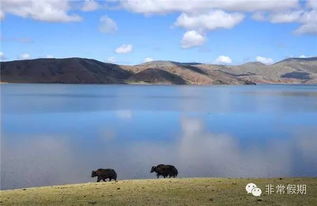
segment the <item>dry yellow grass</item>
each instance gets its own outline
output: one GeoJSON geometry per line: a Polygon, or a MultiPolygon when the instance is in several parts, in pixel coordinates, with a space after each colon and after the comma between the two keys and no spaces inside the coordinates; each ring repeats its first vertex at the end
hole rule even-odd
{"type": "Polygon", "coordinates": [[[175,178],[177,179],[125,180],[120,180],[117,182],[111,182],[89,183],[31,188],[1,191],[1,205],[72,205],[76,206],[85,205],[148,205],[226,205],[304,205],[317,205],[317,178],[285,178],[281,179],[277,178],[265,179],[244,178],[239,179],[235,178],[175,178]],[[307,194],[303,195],[297,194],[275,194],[269,195],[265,193],[265,188],[266,184],[271,184],[275,185],[282,184],[307,184],[307,194]],[[263,193],[261,197],[255,197],[245,192],[245,184],[252,182],[262,189],[263,193]]]}

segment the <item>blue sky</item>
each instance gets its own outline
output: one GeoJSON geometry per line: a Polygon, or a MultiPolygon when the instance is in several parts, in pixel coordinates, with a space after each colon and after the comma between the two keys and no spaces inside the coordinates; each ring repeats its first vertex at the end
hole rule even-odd
{"type": "Polygon", "coordinates": [[[317,0],[300,1],[296,0],[287,0],[279,4],[277,0],[258,0],[263,3],[258,3],[253,0],[227,0],[225,5],[221,4],[219,0],[192,1],[184,0],[172,0],[168,2],[160,0],[148,0],[148,4],[138,0],[69,1],[65,0],[42,0],[40,4],[33,0],[18,0],[14,2],[7,0],[3,0],[1,14],[1,60],[10,60],[49,57],[61,58],[68,57],[80,57],[91,58],[106,62],[112,62],[120,64],[137,64],[152,60],[169,60],[185,62],[198,62],[228,64],[239,64],[251,61],[260,61],[269,64],[290,57],[317,56],[317,0]]]}

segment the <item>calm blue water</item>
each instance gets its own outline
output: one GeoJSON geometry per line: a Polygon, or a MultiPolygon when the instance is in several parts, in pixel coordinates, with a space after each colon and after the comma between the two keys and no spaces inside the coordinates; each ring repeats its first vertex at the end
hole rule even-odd
{"type": "Polygon", "coordinates": [[[48,84],[3,84],[1,88],[1,189],[95,181],[90,176],[91,170],[99,168],[113,168],[117,171],[119,179],[142,178],[155,178],[153,174],[149,173],[151,166],[161,163],[173,164],[178,168],[180,177],[267,177],[294,176],[317,176],[317,86],[289,86],[281,85],[259,86],[141,86],[109,85],[70,85],[48,84]]]}

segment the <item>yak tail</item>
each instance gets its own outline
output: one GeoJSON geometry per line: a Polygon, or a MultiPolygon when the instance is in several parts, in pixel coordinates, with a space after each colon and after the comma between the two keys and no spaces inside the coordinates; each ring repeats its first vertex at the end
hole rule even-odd
{"type": "Polygon", "coordinates": [[[174,171],[176,177],[178,175],[178,171],[174,166],[174,171]]]}

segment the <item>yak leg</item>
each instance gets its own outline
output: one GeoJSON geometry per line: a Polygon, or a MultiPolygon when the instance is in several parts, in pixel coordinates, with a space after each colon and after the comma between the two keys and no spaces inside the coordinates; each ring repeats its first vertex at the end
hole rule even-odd
{"type": "Polygon", "coordinates": [[[97,180],[97,182],[100,182],[101,181],[101,177],[98,177],[97,180]]]}
{"type": "Polygon", "coordinates": [[[159,176],[161,175],[157,174],[157,178],[159,178],[159,176]]]}
{"type": "Polygon", "coordinates": [[[103,178],[103,181],[106,182],[106,178],[103,178]]]}

